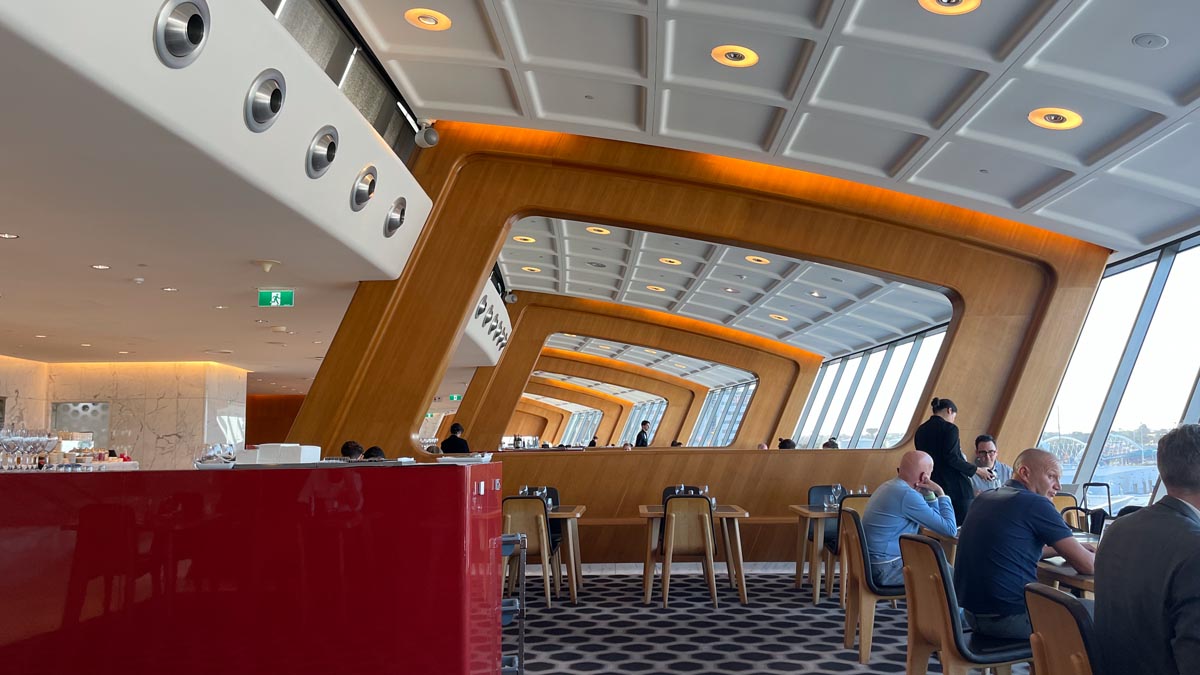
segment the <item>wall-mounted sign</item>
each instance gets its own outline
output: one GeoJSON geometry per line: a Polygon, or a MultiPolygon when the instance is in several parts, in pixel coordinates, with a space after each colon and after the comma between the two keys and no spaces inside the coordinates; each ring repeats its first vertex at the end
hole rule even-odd
{"type": "Polygon", "coordinates": [[[461,401],[463,397],[462,395],[452,394],[448,396],[448,400],[451,401],[461,401]]]}
{"type": "Polygon", "coordinates": [[[425,419],[431,419],[435,417],[435,414],[433,413],[426,413],[425,415],[425,419]]]}
{"type": "Polygon", "coordinates": [[[294,307],[294,299],[295,293],[294,289],[258,289],[258,307],[294,307]]]}

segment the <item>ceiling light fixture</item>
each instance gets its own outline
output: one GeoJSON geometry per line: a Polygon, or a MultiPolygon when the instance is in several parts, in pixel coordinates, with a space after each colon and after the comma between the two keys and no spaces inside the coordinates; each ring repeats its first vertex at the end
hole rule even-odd
{"type": "Polygon", "coordinates": [[[686,369],[687,366],[683,364],[679,363],[674,363],[673,365],[677,367],[682,369],[686,369]]]}
{"type": "Polygon", "coordinates": [[[740,290],[731,287],[727,287],[723,289],[726,293],[735,294],[739,294],[740,290]]]}
{"type": "Polygon", "coordinates": [[[16,234],[8,233],[0,233],[0,239],[8,240],[21,238],[16,234]]]}
{"type": "Polygon", "coordinates": [[[118,351],[117,354],[120,355],[127,355],[131,353],[128,351],[118,351]]]}
{"type": "Polygon", "coordinates": [[[81,343],[80,346],[83,347],[90,347],[93,345],[89,343],[81,343]]]}
{"type": "Polygon", "coordinates": [[[563,335],[564,335],[568,337],[577,337],[577,335],[575,334],[568,334],[564,333],[563,335]]]}
{"type": "Polygon", "coordinates": [[[213,309],[221,310],[228,309],[228,306],[222,305],[217,305],[213,307],[215,308],[213,309]]]}
{"type": "Polygon", "coordinates": [[[924,9],[935,14],[952,16],[965,14],[978,9],[981,4],[981,0],[918,0],[918,4],[924,9]]]}
{"type": "Polygon", "coordinates": [[[769,314],[769,318],[779,321],[787,321],[788,317],[778,314],[769,314]]]}
{"type": "Polygon", "coordinates": [[[603,350],[611,350],[611,347],[607,345],[597,345],[597,348],[603,350]]]}
{"type": "Polygon", "coordinates": [[[599,235],[607,235],[612,232],[608,229],[597,226],[586,227],[587,232],[599,235]]]}
{"type": "Polygon", "coordinates": [[[1030,112],[1027,118],[1033,125],[1050,130],[1069,130],[1080,126],[1083,122],[1081,114],[1068,109],[1052,107],[1037,108],[1030,112]]]}
{"type": "Polygon", "coordinates": [[[654,354],[658,354],[657,350],[647,349],[642,350],[646,353],[654,355],[654,354]]]}
{"type": "Polygon", "coordinates": [[[448,30],[452,25],[451,19],[446,15],[442,13],[431,9],[423,8],[413,8],[406,11],[404,15],[406,21],[411,25],[420,29],[430,31],[441,31],[448,30]]]}
{"type": "Polygon", "coordinates": [[[815,290],[809,292],[809,295],[815,298],[822,299],[824,299],[826,296],[815,290]]]}
{"type": "Polygon", "coordinates": [[[33,338],[44,339],[42,338],[47,338],[47,335],[38,334],[33,336],[35,337],[33,338]]]}
{"type": "Polygon", "coordinates": [[[765,265],[770,263],[770,260],[760,256],[754,255],[749,255],[745,257],[745,260],[754,264],[765,265]]]}
{"type": "Polygon", "coordinates": [[[759,62],[759,55],[753,50],[745,46],[727,44],[714,47],[710,53],[712,58],[718,63],[725,66],[735,68],[744,68],[751,67],[759,62]]]}
{"type": "Polygon", "coordinates": [[[165,292],[177,292],[179,289],[175,287],[163,287],[161,290],[165,292]]]}
{"type": "Polygon", "coordinates": [[[99,264],[95,264],[90,267],[95,270],[107,270],[111,269],[109,265],[99,264]]]}
{"type": "Polygon", "coordinates": [[[531,266],[525,266],[521,268],[524,272],[535,273],[540,273],[542,270],[539,268],[531,266]]]}
{"type": "Polygon", "coordinates": [[[532,243],[536,242],[536,239],[532,237],[526,236],[520,235],[522,236],[514,236],[513,240],[520,243],[532,243]]]}
{"type": "Polygon", "coordinates": [[[682,264],[682,261],[672,258],[667,257],[659,258],[659,262],[668,265],[677,266],[682,264]]]}
{"type": "Polygon", "coordinates": [[[646,288],[651,291],[656,292],[665,292],[666,289],[664,287],[653,285],[647,285],[646,288]]]}

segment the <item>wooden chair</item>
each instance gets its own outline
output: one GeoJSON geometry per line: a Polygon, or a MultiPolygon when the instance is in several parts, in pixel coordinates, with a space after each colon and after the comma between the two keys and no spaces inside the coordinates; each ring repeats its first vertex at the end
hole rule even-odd
{"type": "Polygon", "coordinates": [[[715,543],[711,503],[705,496],[669,496],[665,503],[663,529],[663,542],[659,553],[662,560],[662,584],[663,608],[668,607],[671,564],[678,556],[695,557],[701,560],[714,608],[718,606],[714,568],[714,553],[715,543]]]}
{"type": "MultiPolygon", "coordinates": [[[[527,538],[527,559],[538,556],[543,577],[546,607],[550,607],[551,572],[554,577],[554,595],[558,597],[561,585],[561,561],[559,547],[550,543],[548,521],[548,512],[546,504],[541,498],[533,496],[511,496],[504,498],[502,508],[504,533],[525,533],[527,538]]],[[[508,563],[509,568],[509,594],[515,582],[516,574],[512,568],[516,560],[515,556],[510,556],[508,563]]]]}
{"type": "Polygon", "coordinates": [[[854,508],[848,508],[844,502],[840,514],[841,551],[843,558],[841,589],[846,606],[844,634],[844,646],[848,649],[853,647],[856,630],[859,636],[859,661],[863,664],[869,664],[873,637],[873,629],[876,605],[879,600],[897,600],[904,597],[904,586],[878,586],[871,575],[869,552],[859,514],[854,508]]]}
{"type": "Polygon", "coordinates": [[[1025,596],[1033,631],[1030,639],[1035,673],[1055,675],[1091,675],[1096,668],[1098,649],[1095,640],[1092,618],[1079,600],[1072,596],[1039,583],[1030,583],[1025,586],[1025,596]]]}
{"type": "Polygon", "coordinates": [[[944,675],[966,675],[972,669],[990,668],[1000,675],[1009,675],[1013,664],[1030,661],[1033,657],[1029,641],[988,638],[973,633],[968,640],[964,632],[953,585],[951,571],[942,548],[936,540],[925,536],[905,534],[901,536],[900,545],[903,559],[908,621],[907,675],[926,675],[930,656],[937,651],[944,675]]]}
{"type": "Polygon", "coordinates": [[[1063,513],[1064,509],[1073,508],[1078,507],[1078,502],[1075,496],[1069,493],[1059,493],[1052,498],[1052,502],[1056,510],[1062,514],[1066,524],[1074,530],[1080,529],[1080,523],[1077,511],[1070,511],[1063,513]]]}
{"type": "MultiPolygon", "coordinates": [[[[843,578],[839,582],[839,602],[843,609],[846,605],[845,591],[840,588],[845,586],[844,578],[847,567],[847,560],[844,551],[844,537],[839,533],[832,543],[827,540],[824,552],[825,566],[827,573],[825,579],[827,596],[832,597],[834,581],[834,560],[836,559],[843,578]]],[[[842,519],[840,514],[845,509],[849,508],[855,510],[861,516],[864,512],[871,495],[847,495],[842,498],[839,504],[838,530],[840,531],[842,519]]]]}

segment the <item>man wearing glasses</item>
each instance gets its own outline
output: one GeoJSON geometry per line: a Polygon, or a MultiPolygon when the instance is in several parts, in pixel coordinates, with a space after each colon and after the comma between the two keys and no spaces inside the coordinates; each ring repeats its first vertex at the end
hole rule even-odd
{"type": "Polygon", "coordinates": [[[976,495],[984,491],[998,488],[1004,485],[1012,478],[1013,468],[997,461],[997,448],[994,437],[983,433],[975,439],[975,466],[991,469],[991,480],[987,480],[977,475],[973,475],[970,479],[976,495]]]}

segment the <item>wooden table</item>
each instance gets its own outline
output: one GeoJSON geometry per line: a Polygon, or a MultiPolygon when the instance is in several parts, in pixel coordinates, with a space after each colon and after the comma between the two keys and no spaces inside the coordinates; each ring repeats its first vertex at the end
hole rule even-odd
{"type": "Polygon", "coordinates": [[[1093,575],[1082,574],[1066,563],[1065,559],[1057,556],[1039,561],[1037,568],[1037,575],[1039,582],[1055,587],[1064,586],[1077,590],[1091,593],[1095,593],[1095,580],[1093,575]]]}
{"type": "Polygon", "coordinates": [[[580,505],[558,505],[549,510],[549,516],[550,520],[563,519],[567,520],[563,529],[563,539],[562,546],[565,551],[569,593],[572,604],[577,604],[577,589],[582,587],[582,565],[579,549],[578,520],[586,511],[586,506],[580,505]]]}
{"type": "Polygon", "coordinates": [[[802,577],[807,551],[811,550],[811,555],[808,560],[809,564],[809,580],[813,587],[813,604],[820,603],[822,573],[821,568],[821,554],[824,544],[825,520],[837,518],[839,514],[837,506],[829,508],[822,504],[807,504],[805,505],[790,505],[789,509],[798,515],[797,550],[795,585],[798,589],[802,584],[802,577]],[[808,544],[808,534],[810,522],[812,524],[813,536],[810,548],[808,544]]]}
{"type": "MultiPolygon", "coordinates": [[[[738,589],[741,604],[748,604],[748,598],[744,574],[744,565],[738,520],[749,517],[748,511],[737,505],[718,505],[713,514],[721,525],[723,542],[728,574],[731,584],[738,589]]],[[[660,525],[664,515],[663,504],[639,505],[639,517],[647,520],[647,546],[643,572],[644,604],[649,604],[650,600],[660,525]]]]}

